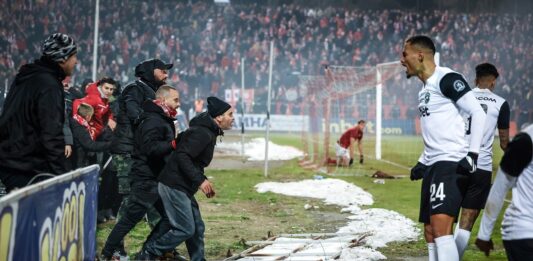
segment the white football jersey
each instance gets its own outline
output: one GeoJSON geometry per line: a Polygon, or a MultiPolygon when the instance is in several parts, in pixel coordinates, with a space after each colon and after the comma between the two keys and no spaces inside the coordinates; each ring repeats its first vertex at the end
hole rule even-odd
{"type": "MultiPolygon", "coordinates": [[[[476,98],[485,112],[486,116],[484,131],[477,163],[477,168],[487,171],[492,171],[492,150],[495,132],[496,128],[501,129],[509,129],[510,113],[509,105],[506,100],[487,89],[474,88],[473,92],[476,98]]],[[[470,118],[466,118],[466,134],[469,140],[470,134],[471,123],[470,118]]]]}
{"type": "Polygon", "coordinates": [[[458,161],[465,157],[468,151],[466,135],[464,129],[465,123],[463,118],[456,103],[458,99],[471,90],[463,76],[448,68],[437,66],[432,76],[426,80],[425,84],[419,92],[418,97],[421,128],[424,144],[424,150],[418,161],[425,165],[430,165],[438,161],[458,161]]]}
{"type": "Polygon", "coordinates": [[[529,239],[533,238],[533,144],[532,140],[533,136],[533,124],[519,134],[510,142],[502,160],[499,169],[488,197],[478,234],[478,238],[487,242],[490,238],[508,190],[512,188],[512,199],[511,203],[505,212],[502,224],[502,240],[512,240],[529,239]]]}
{"type": "Polygon", "coordinates": [[[532,157],[533,149],[533,145],[531,141],[533,137],[533,125],[532,125],[522,131],[529,136],[529,139],[523,141],[521,145],[523,152],[518,152],[522,156],[526,154],[528,155],[528,162],[514,162],[514,160],[525,158],[523,157],[514,157],[513,162],[508,164],[512,166],[524,166],[524,168],[521,172],[516,180],[516,184],[512,191],[512,200],[504,215],[504,218],[502,222],[502,239],[505,240],[529,239],[533,238],[533,161],[532,157]]]}

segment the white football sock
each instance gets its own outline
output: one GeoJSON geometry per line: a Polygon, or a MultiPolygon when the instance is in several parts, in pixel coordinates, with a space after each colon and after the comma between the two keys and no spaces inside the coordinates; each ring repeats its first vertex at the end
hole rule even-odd
{"type": "Polygon", "coordinates": [[[437,249],[436,248],[435,243],[427,243],[428,253],[429,261],[438,261],[437,253],[437,249]]]}
{"type": "Polygon", "coordinates": [[[462,229],[457,226],[454,235],[455,242],[458,250],[460,260],[461,260],[467,247],[471,232],[467,230],[462,229]]]}
{"type": "Polygon", "coordinates": [[[442,236],[434,239],[435,243],[437,247],[437,252],[438,260],[455,261],[459,261],[459,256],[458,252],[457,247],[454,240],[453,235],[445,235],[447,236],[442,236]]]}

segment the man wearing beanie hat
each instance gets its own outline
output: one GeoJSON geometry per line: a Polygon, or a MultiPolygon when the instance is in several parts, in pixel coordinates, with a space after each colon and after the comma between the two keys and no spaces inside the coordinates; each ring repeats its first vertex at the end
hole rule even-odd
{"type": "Polygon", "coordinates": [[[165,250],[174,248],[185,241],[191,261],[205,260],[204,245],[204,235],[205,227],[201,217],[199,207],[194,195],[199,189],[209,198],[216,196],[212,185],[204,173],[204,168],[208,166],[212,160],[217,136],[223,135],[223,130],[230,130],[234,121],[233,110],[229,104],[215,97],[207,98],[208,106],[208,111],[200,113],[190,121],[190,127],[180,135],[176,147],[159,176],[158,191],[166,211],[171,226],[168,231],[157,238],[151,238],[145,244],[143,249],[137,256],[137,260],[151,260],[163,254],[165,250]]]}
{"type": "Polygon", "coordinates": [[[77,46],[73,39],[66,34],[56,33],[49,36],[42,44],[42,56],[34,62],[22,66],[17,74],[4,103],[3,113],[0,119],[0,178],[5,185],[8,192],[14,189],[26,186],[33,177],[40,173],[63,174],[66,170],[64,165],[65,159],[65,143],[63,134],[64,114],[64,95],[62,81],[67,76],[72,75],[77,61],[77,46]]]}
{"type": "MultiPolygon", "coordinates": [[[[155,94],[159,87],[166,83],[168,76],[168,70],[172,68],[174,64],[168,64],[159,59],[149,59],[138,64],[135,68],[135,76],[139,78],[135,81],[125,86],[118,99],[119,111],[116,122],[117,124],[114,132],[115,136],[111,148],[112,159],[117,172],[118,186],[118,191],[123,197],[122,203],[118,213],[119,219],[124,213],[124,207],[128,202],[128,195],[130,191],[130,180],[129,175],[133,161],[131,157],[134,146],[134,136],[135,128],[138,123],[139,117],[143,111],[142,104],[146,101],[152,101],[156,99],[155,94]]],[[[150,215],[149,223],[153,225],[157,224],[159,218],[156,209],[149,209],[150,215]]],[[[120,252],[124,255],[126,254],[121,246],[120,252]]]]}

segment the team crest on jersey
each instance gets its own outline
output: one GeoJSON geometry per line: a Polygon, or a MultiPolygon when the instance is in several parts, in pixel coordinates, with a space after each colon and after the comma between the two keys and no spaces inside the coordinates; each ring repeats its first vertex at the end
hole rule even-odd
{"type": "Polygon", "coordinates": [[[428,92],[426,92],[424,96],[424,101],[426,105],[429,101],[430,99],[430,93],[428,92]]]}
{"type": "Polygon", "coordinates": [[[466,86],[464,82],[460,80],[456,80],[453,84],[454,89],[458,92],[460,92],[464,90],[466,86]]]}

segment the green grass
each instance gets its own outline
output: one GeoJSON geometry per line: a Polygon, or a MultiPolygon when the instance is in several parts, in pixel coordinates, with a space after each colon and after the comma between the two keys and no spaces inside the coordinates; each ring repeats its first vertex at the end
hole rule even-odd
{"type": "MultiPolygon", "coordinates": [[[[245,166],[226,170],[207,169],[206,173],[214,183],[218,195],[213,199],[208,199],[199,192],[196,196],[199,202],[206,228],[206,260],[222,260],[228,252],[237,253],[247,248],[243,241],[265,239],[268,234],[314,232],[334,232],[337,228],[346,224],[345,220],[338,221],[321,219],[316,211],[305,211],[303,205],[307,203],[320,206],[320,211],[340,214],[340,208],[324,205],[321,201],[302,198],[291,197],[270,193],[257,193],[254,188],[257,183],[271,181],[293,181],[312,178],[316,173],[299,168],[296,160],[292,160],[270,170],[268,178],[263,177],[263,167],[250,168],[245,166]]],[[[386,180],[385,184],[375,184],[369,176],[377,170],[396,175],[408,175],[408,170],[367,157],[364,165],[357,165],[350,169],[337,170],[335,177],[354,183],[373,195],[375,203],[370,208],[383,208],[396,211],[416,221],[418,217],[420,182],[411,182],[408,178],[391,180],[386,180]]],[[[384,145],[383,157],[410,166],[414,164],[421,150],[420,142],[414,136],[405,138],[397,138],[399,147],[391,138],[384,145]],[[410,154],[416,155],[414,163],[410,154]]],[[[422,236],[415,242],[406,242],[392,243],[387,247],[379,250],[391,260],[399,260],[403,257],[426,255],[426,246],[422,236]]],[[[496,249],[488,259],[480,252],[476,250],[473,241],[478,230],[479,218],[474,228],[469,247],[463,260],[506,260],[500,233],[501,221],[497,222],[493,237],[496,249]]],[[[141,222],[126,238],[126,248],[131,255],[138,251],[150,230],[146,222],[141,222]]],[[[297,134],[272,134],[271,139],[274,143],[301,147],[301,136],[297,134]]],[[[113,224],[108,223],[98,226],[97,237],[99,252],[113,224]]],[[[372,151],[373,139],[369,139],[364,142],[366,152],[372,151]]],[[[496,165],[501,157],[501,150],[495,149],[496,165]]],[[[179,252],[186,253],[184,247],[180,245],[179,252]]],[[[262,134],[253,134],[248,137],[260,137],[262,134]]],[[[226,139],[232,138],[230,133],[226,139]]]]}

